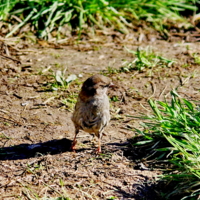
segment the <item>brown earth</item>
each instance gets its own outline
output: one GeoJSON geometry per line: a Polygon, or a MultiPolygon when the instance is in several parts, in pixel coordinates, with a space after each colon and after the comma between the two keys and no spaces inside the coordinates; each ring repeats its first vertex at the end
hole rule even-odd
{"type": "Polygon", "coordinates": [[[119,42],[120,38],[116,41],[87,41],[69,45],[51,44],[41,41],[35,45],[22,41],[17,38],[1,39],[0,74],[0,123],[1,129],[0,148],[0,189],[1,199],[9,200],[14,199],[63,199],[99,199],[134,199],[138,200],[142,199],[151,200],[162,199],[162,189],[156,181],[157,175],[162,173],[159,169],[154,169],[144,160],[139,160],[140,156],[134,152],[128,139],[132,138],[135,134],[134,127],[139,128],[142,121],[129,116],[138,116],[142,113],[147,114],[151,112],[147,102],[149,98],[160,100],[170,97],[169,93],[173,88],[177,88],[178,93],[189,100],[199,100],[200,70],[194,55],[199,55],[200,47],[197,42],[187,43],[180,38],[170,42],[159,40],[154,37],[149,40],[135,39],[130,35],[119,42]],[[82,82],[92,74],[103,72],[113,79],[116,87],[108,92],[111,99],[111,111],[112,119],[103,138],[103,151],[100,155],[95,154],[95,143],[90,135],[83,132],[78,135],[77,153],[69,151],[74,132],[74,128],[70,118],[73,110],[74,103],[82,82]],[[136,70],[130,72],[110,73],[134,60],[135,56],[125,49],[135,50],[139,47],[146,49],[149,45],[155,52],[169,59],[173,59],[175,63],[168,67],[159,67],[147,69],[140,72],[136,70]],[[61,87],[53,91],[51,87],[56,87],[55,80],[52,75],[58,70],[64,71],[66,68],[65,77],[71,74],[83,75],[66,87],[61,87]],[[21,64],[12,59],[20,60],[21,64]]]}

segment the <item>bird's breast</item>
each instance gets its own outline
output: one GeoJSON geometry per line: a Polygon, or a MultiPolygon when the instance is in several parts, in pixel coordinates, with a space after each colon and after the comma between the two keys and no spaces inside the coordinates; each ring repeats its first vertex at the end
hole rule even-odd
{"type": "Polygon", "coordinates": [[[79,99],[75,107],[75,110],[72,119],[75,125],[77,125],[81,129],[87,132],[92,133],[96,133],[103,129],[107,124],[110,119],[109,108],[109,101],[107,96],[104,98],[94,98],[89,100],[91,101],[84,102],[79,99]]]}

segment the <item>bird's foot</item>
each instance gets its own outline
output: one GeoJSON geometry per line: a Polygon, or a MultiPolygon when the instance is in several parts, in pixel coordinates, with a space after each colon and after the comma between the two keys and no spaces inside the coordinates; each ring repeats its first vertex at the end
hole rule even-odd
{"type": "Polygon", "coordinates": [[[98,147],[96,151],[97,155],[98,154],[102,152],[101,150],[101,147],[98,147]]]}
{"type": "Polygon", "coordinates": [[[77,142],[75,139],[72,143],[71,148],[72,151],[75,152],[76,152],[76,150],[75,146],[77,142]]]}

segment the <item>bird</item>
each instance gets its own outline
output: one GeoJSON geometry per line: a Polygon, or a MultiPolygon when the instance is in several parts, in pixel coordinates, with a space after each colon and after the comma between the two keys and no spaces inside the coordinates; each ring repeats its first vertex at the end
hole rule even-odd
{"type": "Polygon", "coordinates": [[[110,110],[109,99],[107,95],[107,91],[109,87],[113,87],[114,85],[111,80],[111,79],[103,75],[97,74],[95,74],[87,79],[83,84],[81,88],[81,90],[78,96],[77,100],[72,117],[72,120],[74,124],[75,128],[75,134],[74,139],[71,146],[71,150],[75,152],[75,146],[77,142],[76,137],[80,130],[82,130],[88,133],[96,135],[98,138],[98,144],[97,153],[101,153],[101,137],[102,139],[104,129],[108,124],[110,120],[110,110]]]}

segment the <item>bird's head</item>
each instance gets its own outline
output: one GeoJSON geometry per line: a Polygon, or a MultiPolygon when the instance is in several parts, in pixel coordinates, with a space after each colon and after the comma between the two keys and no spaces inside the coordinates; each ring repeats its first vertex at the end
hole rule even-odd
{"type": "Polygon", "coordinates": [[[103,95],[107,93],[108,88],[113,86],[113,83],[112,83],[110,78],[104,76],[99,74],[97,74],[90,77],[83,83],[80,95],[84,98],[85,97],[89,98],[95,95],[103,95]]]}

